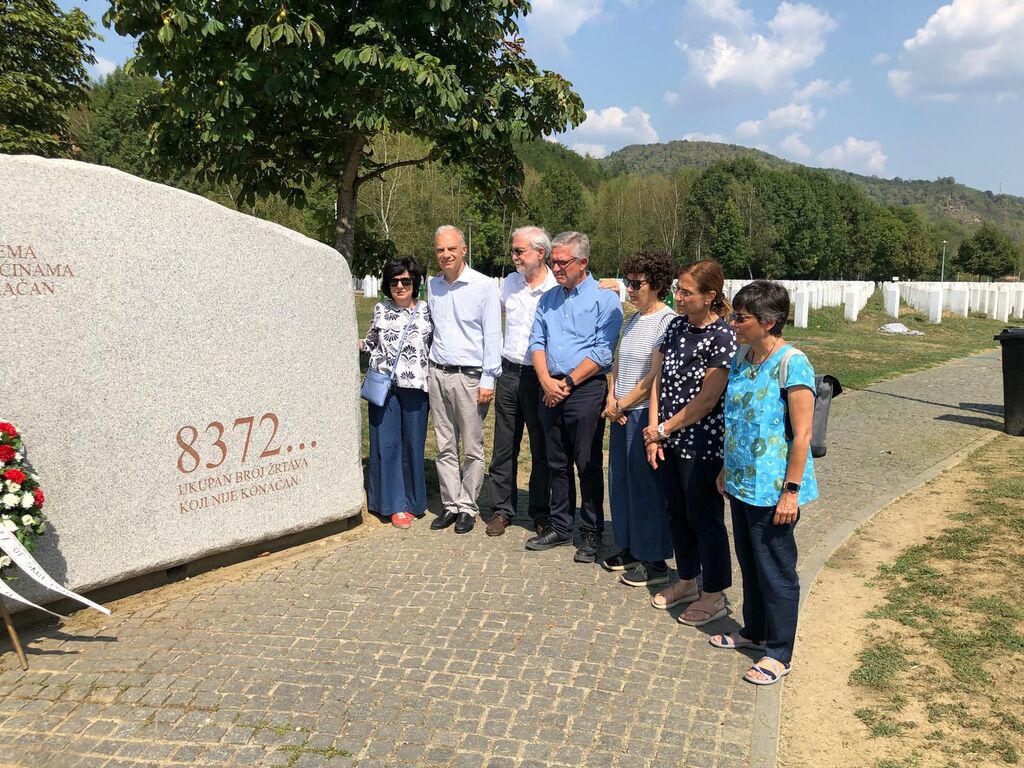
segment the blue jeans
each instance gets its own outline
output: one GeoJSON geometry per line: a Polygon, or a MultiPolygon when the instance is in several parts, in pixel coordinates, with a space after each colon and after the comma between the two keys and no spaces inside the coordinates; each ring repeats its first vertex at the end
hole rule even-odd
{"type": "Polygon", "coordinates": [[[776,508],[752,506],[729,495],[732,516],[735,551],[743,579],[743,628],[739,631],[743,637],[758,642],[763,639],[767,641],[766,655],[788,666],[791,662],[796,633],[800,594],[800,587],[797,572],[797,548],[794,535],[796,522],[779,526],[771,521],[776,508]]]}
{"type": "Polygon", "coordinates": [[[382,407],[369,403],[369,431],[368,510],[383,517],[404,511],[421,517],[427,509],[424,451],[429,408],[427,392],[416,389],[392,387],[382,407]]]}
{"type": "Polygon", "coordinates": [[[608,479],[613,532],[616,545],[622,549],[627,550],[638,560],[650,562],[664,561],[672,555],[665,498],[657,475],[648,462],[643,437],[643,430],[648,424],[648,407],[626,412],[626,425],[611,423],[608,479]]]}

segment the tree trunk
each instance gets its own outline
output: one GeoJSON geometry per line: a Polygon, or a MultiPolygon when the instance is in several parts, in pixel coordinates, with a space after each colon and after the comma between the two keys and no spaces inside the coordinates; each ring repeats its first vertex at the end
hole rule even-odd
{"type": "Polygon", "coordinates": [[[342,172],[337,179],[336,186],[337,193],[336,204],[335,247],[351,267],[355,257],[355,238],[357,193],[359,181],[358,175],[365,138],[358,136],[347,142],[348,159],[342,172]]]}

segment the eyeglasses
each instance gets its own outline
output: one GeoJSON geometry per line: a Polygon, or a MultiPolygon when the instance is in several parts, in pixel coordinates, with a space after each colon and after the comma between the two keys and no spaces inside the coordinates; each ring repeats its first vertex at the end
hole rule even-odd
{"type": "Polygon", "coordinates": [[[525,253],[536,249],[530,248],[516,248],[512,247],[511,250],[511,254],[517,256],[521,256],[525,253]]]}
{"type": "Polygon", "coordinates": [[[409,277],[410,278],[394,278],[390,279],[389,283],[392,288],[399,287],[411,287],[413,284],[413,278],[409,277]]]}
{"type": "Polygon", "coordinates": [[[730,323],[741,324],[746,322],[754,317],[753,315],[745,315],[738,313],[733,312],[728,316],[728,320],[730,323]]]}
{"type": "Polygon", "coordinates": [[[551,268],[554,270],[564,270],[571,264],[578,260],[571,258],[570,259],[560,260],[551,259],[550,262],[551,268]]]}
{"type": "Polygon", "coordinates": [[[682,296],[686,298],[692,297],[697,294],[679,286],[677,286],[673,289],[673,293],[677,296],[682,296]]]}
{"type": "Polygon", "coordinates": [[[625,278],[624,281],[627,290],[639,290],[643,284],[648,284],[649,286],[649,281],[642,279],[633,279],[625,278]]]}

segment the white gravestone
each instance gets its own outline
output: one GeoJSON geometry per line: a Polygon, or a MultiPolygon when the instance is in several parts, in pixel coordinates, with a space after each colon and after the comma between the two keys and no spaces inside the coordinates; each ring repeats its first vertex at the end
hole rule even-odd
{"type": "Polygon", "coordinates": [[[847,321],[857,321],[860,309],[857,290],[853,288],[846,288],[844,295],[844,316],[847,321]]]}
{"type": "Polygon", "coordinates": [[[0,416],[21,428],[45,490],[51,527],[36,553],[43,568],[69,588],[82,591],[357,515],[363,503],[356,317],[350,271],[337,251],[280,226],[246,216],[197,196],[103,167],[79,162],[0,155],[0,173],[6,193],[0,196],[0,307],[18,326],[6,339],[6,364],[0,368],[0,416]]]}
{"type": "Polygon", "coordinates": [[[892,317],[898,319],[899,315],[900,299],[898,286],[893,284],[885,284],[883,288],[883,293],[885,309],[886,313],[892,317]]]}
{"type": "Polygon", "coordinates": [[[794,324],[796,328],[808,328],[808,314],[810,299],[810,291],[804,287],[796,291],[795,303],[794,324]]]}
{"type": "Polygon", "coordinates": [[[941,324],[943,307],[943,288],[941,286],[930,288],[928,296],[928,312],[929,322],[935,324],[941,324]]]}

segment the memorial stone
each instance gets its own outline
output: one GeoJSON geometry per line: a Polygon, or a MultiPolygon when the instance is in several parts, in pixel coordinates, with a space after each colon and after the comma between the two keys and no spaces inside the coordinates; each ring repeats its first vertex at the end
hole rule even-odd
{"type": "Polygon", "coordinates": [[[892,317],[898,319],[900,303],[899,286],[887,282],[883,287],[883,294],[885,309],[886,313],[892,317]]]}
{"type": "Polygon", "coordinates": [[[37,560],[59,581],[78,592],[334,522],[358,514],[363,503],[357,335],[352,278],[345,261],[334,249],[279,226],[233,211],[198,196],[106,168],[80,162],[0,155],[0,173],[6,193],[0,196],[0,306],[18,331],[8,333],[0,377],[0,417],[18,425],[31,446],[31,460],[43,479],[51,531],[40,539],[37,560]]]}
{"type": "Polygon", "coordinates": [[[796,291],[794,319],[794,325],[798,328],[808,328],[808,320],[810,297],[810,291],[804,287],[796,291]]]}

